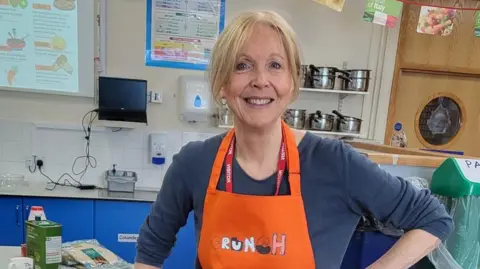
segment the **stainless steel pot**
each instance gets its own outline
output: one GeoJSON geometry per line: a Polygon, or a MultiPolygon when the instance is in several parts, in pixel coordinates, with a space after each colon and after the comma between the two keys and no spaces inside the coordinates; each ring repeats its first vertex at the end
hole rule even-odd
{"type": "Polygon", "coordinates": [[[308,88],[312,87],[311,73],[308,65],[301,65],[300,72],[300,87],[304,87],[308,88]]]}
{"type": "Polygon", "coordinates": [[[335,73],[336,69],[325,67],[317,67],[313,65],[309,65],[311,80],[311,84],[313,88],[324,89],[333,89],[335,85],[335,73]]]}
{"type": "Polygon", "coordinates": [[[331,76],[331,75],[335,76],[337,72],[338,73],[341,73],[348,76],[349,74],[348,72],[335,67],[326,67],[311,65],[309,65],[310,70],[312,75],[313,76],[317,75],[318,76],[331,76]]]}
{"type": "Polygon", "coordinates": [[[350,70],[345,70],[347,76],[351,78],[370,78],[371,70],[365,69],[352,69],[350,70]]]}
{"type": "Polygon", "coordinates": [[[287,124],[288,125],[293,128],[302,129],[305,127],[306,117],[306,110],[304,109],[287,109],[284,114],[284,119],[287,124]]]}
{"type": "Polygon", "coordinates": [[[331,112],[336,115],[338,117],[337,122],[337,132],[354,133],[356,134],[360,133],[362,120],[358,118],[347,116],[342,115],[342,114],[335,110],[331,112]]]}
{"type": "Polygon", "coordinates": [[[369,88],[369,86],[370,78],[359,78],[347,77],[341,75],[337,77],[343,80],[343,84],[341,89],[347,91],[352,91],[367,92],[369,88]]]}
{"type": "Polygon", "coordinates": [[[332,75],[328,76],[313,76],[312,79],[312,86],[313,88],[322,89],[334,89],[335,85],[335,79],[336,77],[332,75]]]}
{"type": "Polygon", "coordinates": [[[335,118],[333,115],[327,114],[322,114],[321,111],[317,110],[316,113],[313,113],[309,114],[308,121],[308,128],[312,130],[325,131],[332,131],[334,127],[334,122],[335,118]]]}

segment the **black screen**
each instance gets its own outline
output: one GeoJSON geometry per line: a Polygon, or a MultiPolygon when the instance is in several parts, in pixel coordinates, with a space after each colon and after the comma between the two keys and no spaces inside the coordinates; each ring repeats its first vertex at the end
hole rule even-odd
{"type": "Polygon", "coordinates": [[[143,80],[119,78],[105,77],[99,77],[99,120],[106,120],[128,121],[139,122],[146,122],[147,94],[147,81],[143,80]]]}

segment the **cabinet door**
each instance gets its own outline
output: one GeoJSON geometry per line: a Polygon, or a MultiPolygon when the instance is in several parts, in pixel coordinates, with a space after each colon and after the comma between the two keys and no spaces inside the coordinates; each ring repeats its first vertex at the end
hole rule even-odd
{"type": "Polygon", "coordinates": [[[128,262],[133,263],[135,258],[136,250],[136,239],[137,239],[140,227],[142,225],[150,211],[151,203],[137,202],[109,201],[95,201],[95,238],[105,247],[128,262]]]}
{"type": "Polygon", "coordinates": [[[167,259],[164,264],[163,269],[194,268],[197,254],[197,248],[195,235],[194,212],[190,213],[185,226],[181,228],[177,235],[177,240],[172,250],[170,255],[167,259]]]}
{"type": "MultiPolygon", "coordinates": [[[[96,201],[95,205],[95,238],[104,246],[128,262],[133,263],[135,259],[136,251],[136,241],[140,228],[150,211],[151,203],[128,202],[110,201],[96,201]]],[[[196,242],[195,237],[193,213],[188,217],[187,224],[178,232],[177,241],[169,257],[164,264],[163,269],[194,268],[196,256],[196,242]]]]}
{"type": "Polygon", "coordinates": [[[93,219],[94,215],[94,204],[93,200],[79,199],[49,198],[30,197],[24,198],[23,202],[25,211],[24,215],[27,220],[32,206],[43,206],[47,219],[58,223],[62,225],[62,241],[67,242],[77,240],[94,239],[94,223],[93,219]]]}
{"type": "Polygon", "coordinates": [[[0,196],[0,217],[1,215],[0,228],[1,233],[0,240],[0,246],[19,246],[23,243],[24,225],[23,217],[22,212],[22,200],[20,197],[0,196]]]}

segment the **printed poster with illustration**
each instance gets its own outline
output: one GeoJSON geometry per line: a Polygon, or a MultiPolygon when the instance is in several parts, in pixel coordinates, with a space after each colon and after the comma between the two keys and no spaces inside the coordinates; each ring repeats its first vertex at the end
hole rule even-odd
{"type": "Polygon", "coordinates": [[[433,35],[447,36],[451,34],[453,28],[454,20],[456,16],[456,10],[454,9],[425,6],[422,6],[419,17],[419,20],[417,28],[418,33],[433,35]]]}
{"type": "Polygon", "coordinates": [[[13,88],[49,90],[68,90],[72,92],[78,91],[78,33],[78,23],[77,4],[75,0],[0,0],[0,87],[13,88]]]}
{"type": "Polygon", "coordinates": [[[211,52],[216,41],[225,24],[225,0],[147,0],[146,18],[146,37],[145,64],[148,66],[177,68],[199,70],[205,70],[209,64],[211,52]]]}
{"type": "Polygon", "coordinates": [[[368,0],[366,7],[364,11],[363,19],[366,21],[385,26],[389,28],[394,28],[396,25],[402,9],[404,3],[394,0],[368,0]]]}
{"type": "Polygon", "coordinates": [[[475,37],[480,37],[480,12],[476,12],[475,19],[475,37]]]}
{"type": "Polygon", "coordinates": [[[345,0],[312,0],[315,2],[321,5],[327,6],[328,7],[338,12],[341,12],[344,6],[345,2],[345,0]]]}

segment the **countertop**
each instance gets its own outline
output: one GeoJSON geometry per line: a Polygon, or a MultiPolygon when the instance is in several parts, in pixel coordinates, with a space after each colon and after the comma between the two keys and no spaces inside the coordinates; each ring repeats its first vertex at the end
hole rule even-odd
{"type": "Polygon", "coordinates": [[[10,263],[10,259],[16,257],[20,257],[21,255],[21,251],[20,247],[14,247],[0,246],[0,268],[8,268],[8,264],[10,263]]]}
{"type": "Polygon", "coordinates": [[[58,186],[52,191],[45,189],[46,185],[45,183],[30,183],[28,185],[15,187],[16,188],[0,188],[0,196],[12,196],[35,197],[44,197],[67,198],[88,199],[111,200],[137,201],[140,202],[155,202],[157,195],[157,191],[136,190],[134,193],[127,193],[109,192],[104,189],[86,190],[82,190],[72,187],[58,186]]]}
{"type": "Polygon", "coordinates": [[[475,159],[477,158],[461,155],[456,155],[409,148],[400,148],[387,145],[358,141],[345,141],[366,156],[372,161],[378,164],[419,167],[425,167],[436,168],[442,164],[447,158],[458,158],[475,159]]]}

